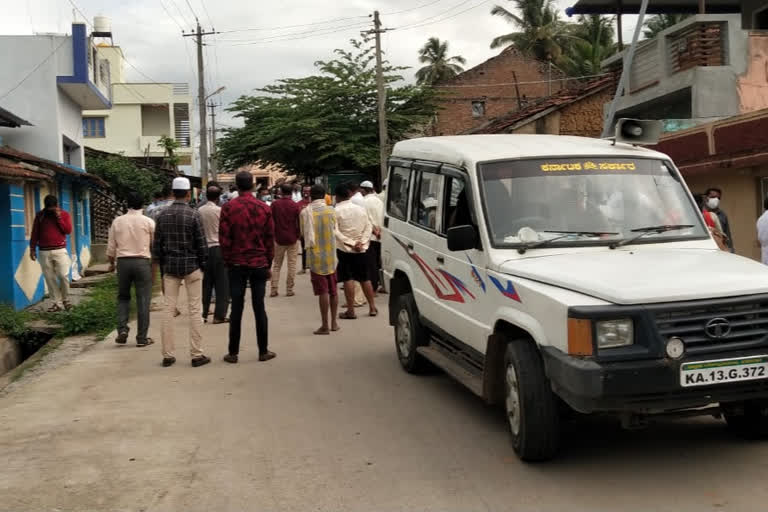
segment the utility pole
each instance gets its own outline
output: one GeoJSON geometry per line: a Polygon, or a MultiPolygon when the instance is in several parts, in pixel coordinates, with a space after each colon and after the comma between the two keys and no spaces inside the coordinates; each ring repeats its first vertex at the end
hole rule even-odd
{"type": "Polygon", "coordinates": [[[207,122],[204,70],[203,47],[203,37],[207,35],[212,35],[218,33],[213,30],[209,32],[203,32],[199,22],[197,21],[196,32],[182,33],[183,37],[195,37],[195,41],[197,45],[198,83],[198,105],[200,125],[200,153],[201,173],[203,188],[207,185],[209,174],[209,162],[207,132],[207,122]]]}
{"type": "Polygon", "coordinates": [[[374,30],[372,31],[375,35],[376,73],[378,104],[378,119],[380,154],[380,168],[379,183],[381,184],[387,176],[388,136],[386,114],[386,93],[383,75],[382,63],[381,34],[387,30],[382,28],[379,13],[380,12],[374,11],[374,30]]]}
{"type": "Polygon", "coordinates": [[[216,118],[215,108],[218,106],[212,101],[207,105],[210,109],[211,123],[211,153],[210,170],[213,181],[217,179],[217,165],[216,136],[216,129],[215,116],[216,118]]]}

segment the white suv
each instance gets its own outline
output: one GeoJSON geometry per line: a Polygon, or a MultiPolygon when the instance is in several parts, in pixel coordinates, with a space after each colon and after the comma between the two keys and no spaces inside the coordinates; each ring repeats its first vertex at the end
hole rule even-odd
{"type": "Polygon", "coordinates": [[[768,269],[757,262],[718,250],[679,172],[666,155],[627,144],[586,138],[540,135],[478,135],[414,139],[398,143],[391,156],[383,236],[383,265],[390,292],[390,322],[394,327],[397,353],[404,369],[412,373],[436,364],[489,403],[505,403],[515,451],[524,461],[551,458],[558,448],[560,416],[565,411],[618,413],[626,427],[638,427],[652,414],[723,414],[732,429],[751,436],[768,435],[768,269]]]}

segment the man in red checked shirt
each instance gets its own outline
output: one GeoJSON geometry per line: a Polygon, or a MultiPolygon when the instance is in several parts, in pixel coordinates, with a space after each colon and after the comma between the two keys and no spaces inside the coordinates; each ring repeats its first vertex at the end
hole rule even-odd
{"type": "Polygon", "coordinates": [[[66,246],[66,238],[72,231],[72,223],[69,213],[59,208],[57,198],[51,195],[44,197],[44,209],[38,212],[34,220],[30,241],[30,258],[36,262],[38,247],[41,269],[50,295],[54,303],[48,311],[53,312],[69,309],[73,306],[69,303],[69,274],[71,262],[66,246]]]}
{"type": "Polygon", "coordinates": [[[219,230],[219,241],[223,259],[229,270],[229,278],[231,301],[231,308],[229,332],[229,350],[223,361],[234,364],[238,362],[241,333],[241,324],[247,283],[250,283],[252,305],[255,317],[257,340],[260,361],[267,361],[276,357],[275,353],[268,350],[268,321],[264,301],[267,281],[271,278],[271,267],[274,257],[275,246],[274,225],[270,208],[266,203],[255,198],[252,193],[254,183],[252,175],[245,170],[236,175],[235,180],[239,193],[237,198],[230,200],[222,207],[219,230]]]}

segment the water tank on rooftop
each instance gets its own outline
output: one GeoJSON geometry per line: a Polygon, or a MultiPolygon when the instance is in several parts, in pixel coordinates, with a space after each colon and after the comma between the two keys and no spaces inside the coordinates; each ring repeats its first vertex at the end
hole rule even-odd
{"type": "Polygon", "coordinates": [[[111,21],[109,17],[103,16],[95,16],[93,23],[93,35],[100,37],[111,37],[111,21]]]}

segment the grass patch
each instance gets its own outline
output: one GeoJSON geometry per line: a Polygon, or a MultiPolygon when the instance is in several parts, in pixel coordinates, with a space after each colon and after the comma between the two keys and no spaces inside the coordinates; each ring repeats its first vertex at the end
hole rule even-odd
{"type": "Polygon", "coordinates": [[[115,274],[110,274],[107,278],[91,287],[88,296],[79,304],[70,310],[57,313],[53,315],[52,320],[61,327],[55,336],[62,337],[94,333],[99,339],[104,339],[109,333],[115,329],[117,316],[117,278],[115,274]]]}

